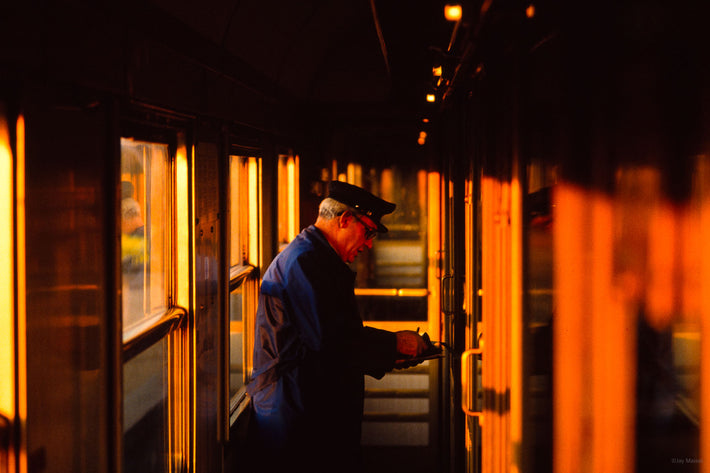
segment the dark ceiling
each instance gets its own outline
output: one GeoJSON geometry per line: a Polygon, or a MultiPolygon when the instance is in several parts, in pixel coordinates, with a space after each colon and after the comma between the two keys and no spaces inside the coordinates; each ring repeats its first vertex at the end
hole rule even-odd
{"type": "Polygon", "coordinates": [[[454,25],[444,19],[444,2],[435,0],[408,2],[397,0],[205,0],[199,2],[166,0],[154,0],[158,6],[216,45],[250,65],[255,71],[267,77],[275,88],[291,101],[316,107],[357,108],[358,104],[397,114],[416,113],[425,101],[426,88],[432,81],[432,67],[437,55],[436,50],[446,49],[454,25]]]}

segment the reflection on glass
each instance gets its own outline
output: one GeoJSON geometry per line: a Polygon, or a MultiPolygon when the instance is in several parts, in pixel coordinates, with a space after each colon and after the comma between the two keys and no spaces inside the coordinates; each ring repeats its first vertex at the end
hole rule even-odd
{"type": "Polygon", "coordinates": [[[379,170],[371,169],[363,182],[352,182],[388,201],[396,203],[397,207],[393,213],[383,217],[382,222],[389,228],[387,233],[379,234],[372,250],[361,255],[356,261],[357,287],[396,288],[426,288],[427,263],[426,258],[427,230],[427,186],[426,171],[393,167],[379,170]]]}
{"type": "Polygon", "coordinates": [[[243,305],[243,290],[244,286],[243,284],[230,293],[230,365],[229,374],[230,398],[235,395],[244,384],[243,342],[243,321],[242,317],[243,305]]]}
{"type": "MultiPolygon", "coordinates": [[[[239,393],[244,385],[251,368],[251,353],[243,348],[252,346],[253,330],[253,321],[255,316],[258,285],[258,270],[261,260],[261,157],[230,156],[230,207],[231,211],[230,228],[230,287],[234,288],[231,293],[229,302],[230,320],[229,324],[230,342],[229,348],[230,352],[230,399],[239,393]]],[[[289,179],[296,174],[297,160],[285,160],[285,167],[279,167],[280,177],[282,173],[289,179]]]]}
{"type": "Polygon", "coordinates": [[[299,191],[298,187],[299,179],[299,157],[295,156],[280,155],[278,162],[278,209],[277,214],[279,251],[283,249],[299,232],[299,191]]]}
{"type": "Polygon", "coordinates": [[[168,471],[168,433],[165,427],[169,425],[168,412],[168,376],[167,339],[164,339],[124,364],[123,373],[123,412],[124,420],[123,425],[124,431],[123,472],[158,472],[168,471]]]}
{"type": "MultiPolygon", "coordinates": [[[[348,165],[347,181],[366,189],[385,200],[396,203],[397,207],[393,213],[383,217],[382,222],[390,231],[379,235],[371,250],[362,253],[352,265],[357,275],[356,284],[357,289],[373,288],[384,289],[426,289],[428,280],[427,241],[427,210],[428,184],[426,171],[413,168],[392,167],[361,172],[358,166],[348,165]]],[[[363,319],[368,321],[427,320],[427,297],[386,297],[361,294],[358,299],[363,319]]]]}
{"type": "Polygon", "coordinates": [[[121,183],[122,189],[121,212],[122,247],[123,316],[124,340],[141,329],[142,323],[164,313],[167,307],[167,254],[170,236],[170,189],[168,148],[166,144],[144,142],[121,138],[121,183]]]}
{"type": "Polygon", "coordinates": [[[231,210],[230,233],[230,267],[248,264],[259,266],[261,254],[260,240],[261,198],[261,158],[238,156],[230,156],[230,196],[231,210]]]}

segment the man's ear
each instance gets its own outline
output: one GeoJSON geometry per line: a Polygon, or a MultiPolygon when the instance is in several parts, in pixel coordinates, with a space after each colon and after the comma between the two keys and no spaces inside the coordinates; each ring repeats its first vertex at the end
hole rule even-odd
{"type": "Polygon", "coordinates": [[[347,228],[347,227],[353,219],[353,216],[351,211],[350,210],[346,210],[340,215],[339,220],[339,226],[343,228],[347,228]]]}

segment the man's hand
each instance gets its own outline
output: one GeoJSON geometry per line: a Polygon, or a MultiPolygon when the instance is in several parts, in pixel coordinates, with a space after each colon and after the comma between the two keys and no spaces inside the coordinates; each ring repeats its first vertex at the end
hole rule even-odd
{"type": "Polygon", "coordinates": [[[417,332],[409,330],[401,331],[395,332],[397,343],[397,352],[408,357],[414,357],[419,356],[426,351],[428,347],[425,341],[417,332]]]}

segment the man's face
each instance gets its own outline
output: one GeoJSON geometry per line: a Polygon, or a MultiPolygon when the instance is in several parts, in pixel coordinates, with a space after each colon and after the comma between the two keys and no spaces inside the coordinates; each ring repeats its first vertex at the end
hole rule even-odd
{"type": "Polygon", "coordinates": [[[359,253],[367,248],[372,248],[372,242],[376,233],[377,228],[375,223],[367,216],[357,216],[354,214],[344,215],[347,219],[347,225],[343,230],[343,236],[340,254],[342,259],[347,263],[352,263],[359,253]]]}

